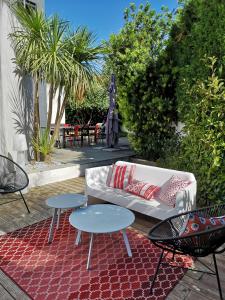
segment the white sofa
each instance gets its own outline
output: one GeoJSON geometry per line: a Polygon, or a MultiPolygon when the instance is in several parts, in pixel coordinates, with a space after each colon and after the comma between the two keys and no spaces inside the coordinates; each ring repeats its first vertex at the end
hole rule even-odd
{"type": "MultiPolygon", "coordinates": [[[[85,177],[86,185],[86,195],[101,199],[105,201],[119,205],[152,217],[162,220],[182,212],[190,210],[195,208],[197,184],[194,175],[190,173],[144,165],[139,164],[135,164],[136,166],[134,174],[134,178],[138,180],[148,182],[161,187],[172,175],[176,175],[183,179],[191,181],[191,184],[187,186],[184,190],[180,191],[176,194],[176,204],[174,208],[163,203],[156,199],[146,200],[142,198],[126,192],[124,190],[107,187],[106,182],[109,166],[98,167],[86,169],[85,177]]],[[[119,161],[115,164],[133,164],[128,162],[119,161]]]]}

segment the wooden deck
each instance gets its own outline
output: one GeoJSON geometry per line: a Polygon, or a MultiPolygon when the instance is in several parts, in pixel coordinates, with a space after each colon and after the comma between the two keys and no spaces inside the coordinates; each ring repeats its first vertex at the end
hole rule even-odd
{"type": "MultiPolygon", "coordinates": [[[[32,214],[27,213],[22,201],[17,201],[5,204],[10,199],[8,198],[1,199],[0,212],[0,234],[4,234],[45,219],[52,215],[52,210],[45,205],[45,200],[50,196],[51,196],[63,193],[84,193],[84,178],[78,178],[34,188],[27,194],[25,195],[32,214]]],[[[205,300],[214,300],[219,299],[217,284],[215,276],[204,274],[196,273],[188,271],[181,281],[180,281],[167,298],[169,300],[188,300],[192,299],[205,300]]],[[[0,270],[0,300],[9,300],[13,299],[20,300],[25,300],[29,299],[26,294],[3,273],[0,270]]],[[[146,234],[156,221],[150,218],[136,214],[136,220],[133,226],[134,227],[144,234],[146,234]]],[[[225,254],[221,255],[218,255],[218,264],[223,291],[225,300],[225,254]]],[[[211,263],[211,256],[204,260],[211,263]]]]}

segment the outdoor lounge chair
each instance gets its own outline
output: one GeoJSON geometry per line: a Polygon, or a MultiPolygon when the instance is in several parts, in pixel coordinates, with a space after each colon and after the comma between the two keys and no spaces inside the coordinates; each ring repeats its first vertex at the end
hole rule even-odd
{"type": "Polygon", "coordinates": [[[225,251],[225,204],[222,205],[212,206],[180,214],[169,218],[159,223],[150,230],[149,235],[149,239],[158,247],[162,249],[158,264],[151,284],[150,293],[151,293],[155,283],[165,252],[173,252],[173,259],[175,255],[189,255],[195,258],[204,257],[212,254],[214,263],[215,271],[203,264],[210,272],[206,272],[201,270],[190,269],[196,271],[216,275],[220,298],[222,300],[222,292],[215,254],[219,254],[225,251]],[[189,221],[193,216],[202,222],[198,224],[192,221],[191,229],[188,234],[185,230],[189,221]],[[210,222],[216,222],[217,225],[206,225],[210,222]],[[202,225],[205,224],[206,226],[203,230],[202,225]],[[202,230],[198,230],[201,226],[202,230]],[[221,219],[217,217],[222,216],[221,219]],[[192,232],[196,230],[195,234],[192,232]]]}
{"type": "Polygon", "coordinates": [[[25,200],[23,195],[21,191],[28,186],[29,180],[27,175],[25,171],[16,163],[12,160],[5,156],[1,155],[0,156],[0,195],[3,195],[11,193],[19,192],[29,214],[31,212],[30,211],[25,200]]]}

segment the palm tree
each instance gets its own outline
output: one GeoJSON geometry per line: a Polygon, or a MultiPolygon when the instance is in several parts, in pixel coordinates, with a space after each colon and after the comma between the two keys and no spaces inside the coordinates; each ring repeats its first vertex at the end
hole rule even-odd
{"type": "Polygon", "coordinates": [[[95,46],[95,35],[91,32],[85,27],[79,27],[76,31],[68,33],[64,40],[65,48],[70,61],[70,66],[65,73],[60,84],[61,90],[63,89],[64,95],[61,105],[58,106],[55,123],[55,130],[53,136],[54,140],[57,137],[60,124],[63,115],[65,110],[66,104],[68,103],[69,99],[75,102],[83,100],[86,93],[100,80],[99,73],[99,64],[104,48],[100,45],[95,46]]]}
{"type": "MultiPolygon", "coordinates": [[[[15,64],[20,70],[19,74],[27,75],[31,75],[33,77],[34,85],[34,95],[33,132],[33,137],[37,139],[40,126],[39,99],[39,82],[43,79],[41,70],[33,67],[34,62],[37,60],[45,45],[45,36],[47,29],[47,23],[43,13],[35,10],[29,10],[29,13],[23,6],[19,5],[14,5],[13,10],[16,15],[19,22],[15,27],[14,32],[10,35],[15,53],[15,64]]],[[[37,153],[35,153],[35,157],[37,158],[37,153]]]]}
{"type": "Polygon", "coordinates": [[[56,15],[48,19],[48,27],[45,42],[45,47],[42,54],[39,58],[34,64],[34,68],[38,69],[42,69],[43,74],[46,81],[49,85],[48,113],[47,120],[47,129],[50,130],[51,123],[52,117],[53,99],[58,88],[60,88],[61,83],[64,81],[64,78],[71,69],[71,60],[67,52],[65,43],[64,42],[64,37],[68,29],[68,23],[62,20],[56,15]]]}
{"type": "Polygon", "coordinates": [[[47,19],[41,12],[31,10],[27,11],[22,5],[16,5],[14,11],[22,27],[15,27],[15,31],[11,34],[16,58],[15,62],[25,72],[32,75],[36,84],[34,104],[35,105],[34,128],[34,137],[38,128],[37,124],[39,119],[38,84],[39,80],[45,80],[49,85],[49,94],[47,124],[47,130],[50,130],[52,115],[53,99],[58,89],[58,95],[57,110],[55,122],[55,130],[53,135],[53,139],[57,138],[61,120],[65,110],[65,107],[69,97],[77,101],[82,100],[87,90],[89,90],[94,82],[98,80],[98,66],[100,57],[103,52],[103,47],[100,45],[95,46],[95,36],[84,27],[79,28],[73,32],[70,31],[68,22],[63,21],[56,15],[47,19]]]}

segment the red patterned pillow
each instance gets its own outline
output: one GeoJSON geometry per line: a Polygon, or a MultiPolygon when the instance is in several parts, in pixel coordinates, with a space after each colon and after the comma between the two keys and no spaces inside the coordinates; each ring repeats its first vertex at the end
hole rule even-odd
{"type": "Polygon", "coordinates": [[[157,186],[153,185],[149,183],[139,181],[135,181],[126,187],[125,191],[127,191],[128,192],[146,199],[149,200],[153,198],[154,198],[155,193],[159,191],[161,189],[157,186]]]}
{"type": "Polygon", "coordinates": [[[135,169],[135,165],[112,165],[112,169],[109,169],[108,178],[107,176],[106,184],[111,187],[120,189],[124,189],[132,182],[133,178],[133,174],[135,169]]]}
{"type": "Polygon", "coordinates": [[[183,229],[181,229],[180,236],[184,236],[195,233],[211,229],[215,228],[219,226],[225,226],[225,216],[215,217],[207,218],[201,217],[196,214],[192,213],[190,213],[187,220],[184,224],[183,229]]]}
{"type": "Polygon", "coordinates": [[[160,190],[160,191],[157,196],[157,199],[165,203],[169,206],[173,206],[174,208],[176,201],[176,193],[181,190],[188,186],[191,182],[189,181],[184,180],[177,176],[173,175],[168,181],[164,183],[160,190]]]}

